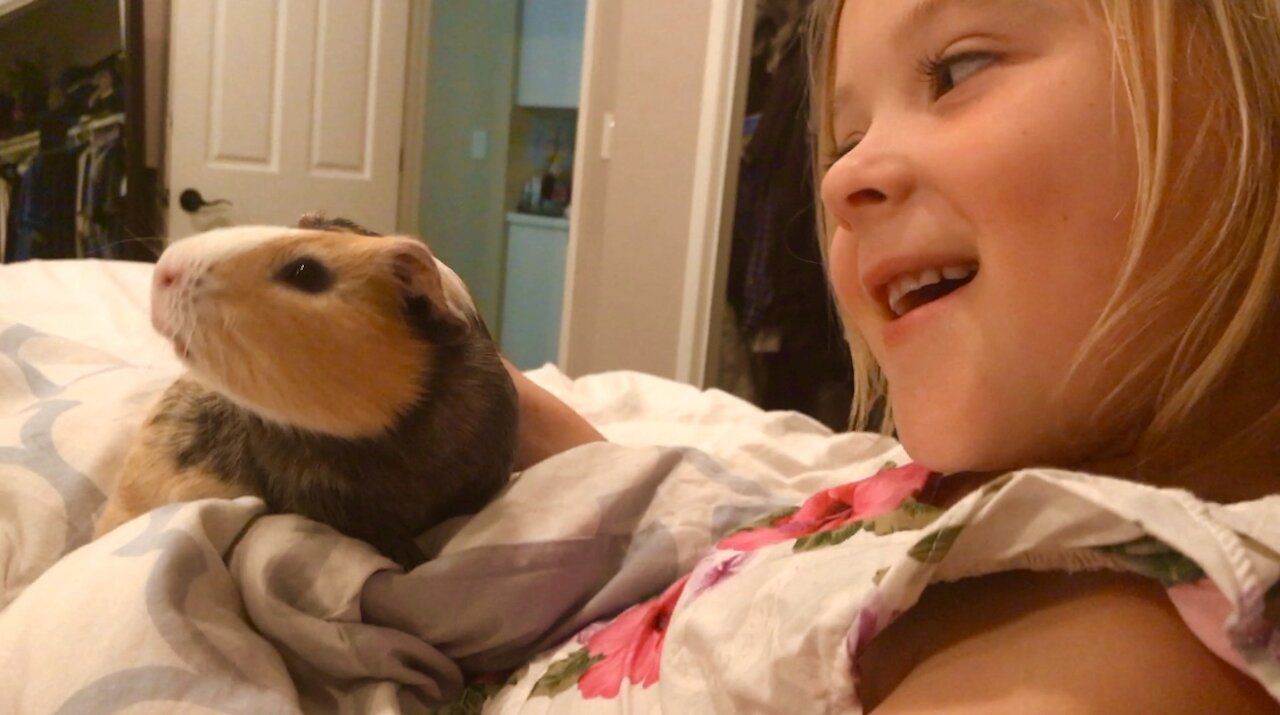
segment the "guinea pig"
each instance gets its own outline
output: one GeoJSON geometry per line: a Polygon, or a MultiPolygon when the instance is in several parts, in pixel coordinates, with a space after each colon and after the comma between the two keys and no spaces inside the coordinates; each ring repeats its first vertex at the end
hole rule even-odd
{"type": "Polygon", "coordinates": [[[380,236],[347,221],[308,214],[296,228],[240,227],[221,229],[177,241],[164,251],[155,268],[152,289],[152,323],[172,344],[188,371],[159,398],[126,457],[124,470],[98,521],[97,535],[165,503],[213,497],[260,496],[271,511],[302,514],[365,541],[409,569],[423,558],[413,539],[441,520],[478,510],[509,482],[516,444],[517,396],[498,352],[461,279],[415,238],[380,236]]]}

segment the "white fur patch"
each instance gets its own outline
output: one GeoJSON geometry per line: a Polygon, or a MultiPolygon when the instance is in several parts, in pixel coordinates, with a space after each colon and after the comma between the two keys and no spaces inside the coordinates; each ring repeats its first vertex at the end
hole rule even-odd
{"type": "Polygon", "coordinates": [[[461,278],[448,266],[433,256],[440,275],[442,286],[449,308],[462,320],[467,321],[470,315],[477,315],[478,311],[461,278]]]}
{"type": "Polygon", "coordinates": [[[161,258],[162,262],[179,261],[183,263],[207,266],[246,252],[279,238],[314,232],[304,229],[298,229],[275,226],[238,226],[210,231],[181,239],[171,244],[164,252],[161,258]]]}

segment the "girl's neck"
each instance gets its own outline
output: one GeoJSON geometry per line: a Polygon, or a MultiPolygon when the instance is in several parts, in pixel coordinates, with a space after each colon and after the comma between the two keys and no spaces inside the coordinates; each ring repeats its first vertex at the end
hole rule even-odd
{"type": "MultiPolygon", "coordinates": [[[[1206,410],[1202,424],[1169,441],[1160,448],[1141,455],[1136,452],[1090,460],[1070,465],[1048,465],[1105,476],[1127,479],[1158,487],[1184,489],[1205,500],[1221,503],[1233,503],[1254,500],[1280,492],[1280,404],[1264,419],[1252,418],[1250,425],[1237,412],[1235,420],[1222,416],[1219,410],[1206,410]]],[[[993,472],[965,472],[947,475],[939,481],[931,496],[931,503],[941,507],[948,507],[1009,470],[993,472]]]]}

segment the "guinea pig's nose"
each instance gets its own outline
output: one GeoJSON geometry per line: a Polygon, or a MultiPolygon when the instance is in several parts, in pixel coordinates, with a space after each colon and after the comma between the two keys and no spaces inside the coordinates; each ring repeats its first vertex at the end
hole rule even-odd
{"type": "Polygon", "coordinates": [[[158,265],[155,270],[154,277],[154,283],[157,288],[168,289],[175,287],[180,281],[182,277],[182,272],[180,268],[172,265],[158,265]]]}

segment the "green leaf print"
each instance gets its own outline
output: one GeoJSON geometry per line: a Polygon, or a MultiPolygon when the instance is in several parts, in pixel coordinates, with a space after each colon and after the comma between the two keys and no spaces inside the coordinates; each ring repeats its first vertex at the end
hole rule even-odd
{"type": "Polygon", "coordinates": [[[499,684],[487,683],[476,683],[467,686],[456,700],[433,710],[434,715],[480,715],[485,702],[503,686],[499,684]]]}
{"type": "Polygon", "coordinates": [[[820,532],[802,537],[796,540],[793,546],[793,552],[801,552],[834,545],[842,543],[850,538],[863,528],[863,521],[854,521],[839,528],[829,531],[820,532]]]}
{"type": "Polygon", "coordinates": [[[900,531],[921,529],[934,521],[941,512],[938,508],[909,498],[893,511],[863,520],[854,521],[836,529],[816,533],[801,537],[794,542],[793,552],[802,552],[835,545],[845,542],[859,532],[865,530],[873,533],[877,536],[883,536],[900,531]]]}
{"type": "Polygon", "coordinates": [[[1159,580],[1163,586],[1168,587],[1182,583],[1195,582],[1205,577],[1204,572],[1194,561],[1155,538],[1148,536],[1125,543],[1101,547],[1097,547],[1097,551],[1117,557],[1136,573],[1159,580]]]}
{"type": "Polygon", "coordinates": [[[901,531],[916,530],[924,528],[933,522],[941,512],[937,507],[919,502],[909,497],[897,510],[865,520],[865,528],[879,536],[883,536],[901,531]]]}
{"type": "Polygon", "coordinates": [[[772,527],[776,521],[792,516],[799,511],[800,506],[793,506],[778,510],[739,527],[730,534],[731,535],[762,528],[772,527]]]}
{"type": "Polygon", "coordinates": [[[941,562],[950,551],[958,536],[965,529],[964,525],[956,525],[942,528],[925,536],[912,547],[908,553],[911,558],[923,563],[935,564],[941,562]]]}
{"type": "Polygon", "coordinates": [[[546,696],[553,697],[573,687],[588,669],[597,662],[604,659],[603,655],[591,656],[586,648],[581,648],[569,656],[553,663],[535,685],[530,697],[546,696]]]}
{"type": "Polygon", "coordinates": [[[1204,571],[1193,561],[1186,556],[1153,537],[1148,536],[1136,540],[1098,549],[1106,553],[1116,555],[1140,573],[1159,580],[1166,586],[1198,581],[1205,577],[1204,571]]]}

